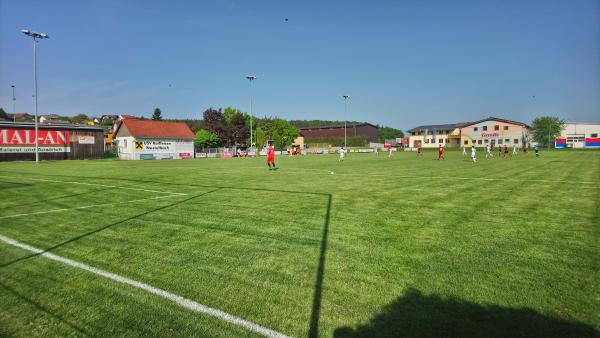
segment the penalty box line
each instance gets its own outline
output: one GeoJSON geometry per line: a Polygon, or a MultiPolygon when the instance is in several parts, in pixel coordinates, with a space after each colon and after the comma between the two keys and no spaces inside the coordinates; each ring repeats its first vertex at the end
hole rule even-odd
{"type": "Polygon", "coordinates": [[[175,195],[179,195],[184,196],[189,194],[184,193],[164,191],[155,190],[139,188],[110,185],[101,184],[95,183],[91,183],[71,181],[65,181],[55,180],[36,178],[25,177],[13,176],[8,176],[0,175],[0,177],[5,178],[22,179],[38,181],[54,183],[58,183],[80,185],[97,186],[102,187],[123,189],[157,193],[175,195]]]}
{"type": "Polygon", "coordinates": [[[11,176],[6,176],[0,175],[0,177],[6,178],[25,179],[47,182],[69,184],[82,185],[106,187],[132,190],[155,193],[168,194],[166,195],[139,199],[129,200],[122,202],[115,202],[82,206],[78,207],[54,209],[36,212],[11,215],[0,216],[0,219],[14,218],[18,217],[29,216],[74,210],[93,208],[137,202],[177,197],[187,196],[187,193],[169,192],[155,190],[127,187],[122,187],[111,185],[70,181],[49,180],[47,179],[34,178],[11,176]]]}
{"type": "Polygon", "coordinates": [[[144,201],[162,199],[174,197],[182,197],[182,195],[168,195],[164,196],[160,196],[141,199],[130,200],[122,202],[115,202],[111,203],[90,205],[70,208],[65,208],[42,211],[30,213],[19,214],[3,216],[0,216],[0,219],[13,218],[27,216],[31,216],[35,215],[67,211],[92,208],[108,206],[120,204],[130,203],[144,201]]]}
{"type": "Polygon", "coordinates": [[[235,316],[218,309],[212,308],[194,301],[158,288],[100,269],[79,262],[53,254],[7,237],[0,234],[0,240],[8,244],[64,264],[73,267],[87,271],[114,281],[140,289],[173,302],[182,307],[195,312],[200,313],[207,314],[238,326],[243,327],[251,331],[267,337],[280,338],[290,338],[283,334],[235,316]]]}

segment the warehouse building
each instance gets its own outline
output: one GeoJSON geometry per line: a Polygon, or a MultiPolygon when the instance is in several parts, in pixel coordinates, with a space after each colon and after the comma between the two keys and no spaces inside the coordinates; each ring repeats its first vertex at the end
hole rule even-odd
{"type": "Polygon", "coordinates": [[[421,126],[408,130],[410,147],[435,148],[441,145],[447,147],[483,147],[489,144],[498,145],[516,146],[521,148],[529,145],[529,134],[531,127],[524,123],[492,117],[488,117],[479,121],[449,124],[431,125],[427,125],[421,126]]]}
{"type": "MultiPolygon", "coordinates": [[[[40,160],[85,159],[98,159],[104,156],[104,144],[103,129],[98,126],[79,125],[60,123],[39,123],[38,128],[38,151],[40,160]]],[[[31,122],[16,122],[0,121],[0,161],[12,161],[35,160],[35,124],[31,122]]]]}
{"type": "Polygon", "coordinates": [[[315,127],[299,128],[300,135],[306,138],[319,138],[340,137],[344,137],[346,131],[346,137],[362,136],[366,137],[371,142],[377,142],[378,138],[378,127],[369,123],[361,123],[357,124],[349,124],[345,126],[327,126],[315,127]]]}
{"type": "Polygon", "coordinates": [[[185,123],[134,119],[125,118],[121,121],[114,133],[114,141],[117,145],[118,153],[119,158],[128,160],[161,159],[175,159],[190,158],[194,156],[194,143],[195,135],[185,123]]]}

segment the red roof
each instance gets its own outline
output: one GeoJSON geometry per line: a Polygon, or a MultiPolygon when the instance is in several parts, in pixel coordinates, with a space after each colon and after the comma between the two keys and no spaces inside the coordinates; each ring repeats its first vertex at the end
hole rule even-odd
{"type": "Polygon", "coordinates": [[[149,120],[127,119],[123,119],[121,124],[115,133],[116,136],[121,126],[124,124],[131,135],[137,138],[169,138],[190,139],[194,139],[195,135],[185,123],[175,122],[169,122],[149,120]]]}

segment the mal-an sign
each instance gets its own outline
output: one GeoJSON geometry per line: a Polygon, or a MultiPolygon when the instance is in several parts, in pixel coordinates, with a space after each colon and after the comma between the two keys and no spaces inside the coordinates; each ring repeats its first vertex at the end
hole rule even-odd
{"type": "MultiPolygon", "coordinates": [[[[35,130],[25,129],[0,129],[0,153],[20,153],[35,152],[35,130]]],[[[70,135],[68,131],[52,130],[38,130],[38,151],[43,153],[60,152],[70,152],[70,135]]]]}

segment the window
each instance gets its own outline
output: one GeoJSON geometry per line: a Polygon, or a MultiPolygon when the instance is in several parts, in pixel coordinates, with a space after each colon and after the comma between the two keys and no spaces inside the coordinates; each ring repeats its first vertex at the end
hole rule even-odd
{"type": "Polygon", "coordinates": [[[127,148],[127,139],[124,139],[124,148],[127,148]]]}
{"type": "Polygon", "coordinates": [[[510,128],[508,126],[503,126],[505,127],[502,129],[507,130],[510,128]]]}
{"type": "Polygon", "coordinates": [[[464,140],[464,145],[468,145],[469,141],[468,140],[464,140]]]}
{"type": "Polygon", "coordinates": [[[487,131],[487,126],[483,126],[483,131],[487,131]]]}
{"type": "Polygon", "coordinates": [[[519,143],[519,139],[514,139],[513,142],[514,144],[518,144],[519,143]]]}
{"type": "Polygon", "coordinates": [[[505,139],[504,141],[505,143],[509,143],[510,141],[510,139],[505,139]]]}
{"type": "Polygon", "coordinates": [[[429,144],[427,143],[429,143],[429,139],[425,139],[425,143],[429,144]]]}
{"type": "Polygon", "coordinates": [[[484,143],[487,144],[489,143],[489,140],[485,139],[487,140],[484,140],[484,143]]]}
{"type": "Polygon", "coordinates": [[[447,139],[445,139],[445,143],[449,143],[449,140],[447,139]]]}
{"type": "Polygon", "coordinates": [[[502,139],[498,139],[498,143],[497,141],[498,144],[503,144],[503,140],[502,139]]]}
{"type": "Polygon", "coordinates": [[[495,131],[498,131],[499,129],[499,125],[495,125],[494,128],[495,131]]]}
{"type": "Polygon", "coordinates": [[[474,127],[474,131],[478,131],[478,127],[474,127]]]}
{"type": "Polygon", "coordinates": [[[435,139],[431,139],[431,143],[435,143],[435,139]]]}
{"type": "Polygon", "coordinates": [[[598,136],[598,134],[597,133],[593,133],[589,136],[591,136],[591,138],[597,138],[598,136]]]}
{"type": "Polygon", "coordinates": [[[437,143],[441,143],[439,144],[443,143],[443,139],[439,139],[439,142],[437,143]]]}
{"type": "Polygon", "coordinates": [[[478,144],[482,145],[480,144],[482,144],[482,140],[478,140],[478,144]]]}

